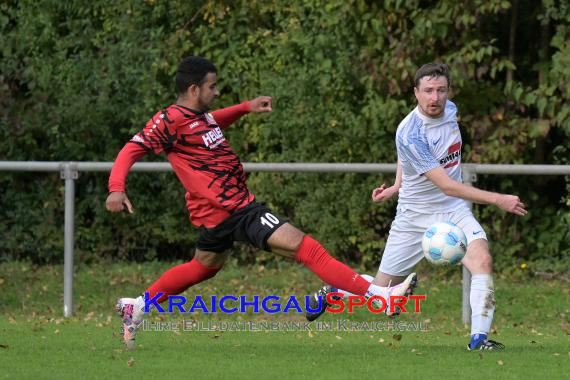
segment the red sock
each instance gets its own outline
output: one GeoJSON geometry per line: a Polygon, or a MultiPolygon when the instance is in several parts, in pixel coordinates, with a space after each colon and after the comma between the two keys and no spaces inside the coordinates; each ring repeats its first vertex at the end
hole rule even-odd
{"type": "Polygon", "coordinates": [[[349,267],[330,256],[326,250],[320,243],[309,236],[305,235],[295,257],[298,262],[302,263],[325,282],[340,289],[346,290],[354,294],[360,295],[364,295],[371,284],[363,278],[349,267]]]}
{"type": "Polygon", "coordinates": [[[215,275],[223,266],[213,267],[209,267],[205,266],[195,259],[190,261],[190,262],[176,266],[163,273],[161,277],[146,290],[149,294],[149,299],[152,299],[159,292],[164,292],[164,294],[157,300],[159,303],[165,301],[168,297],[168,295],[175,295],[180,293],[192,286],[215,276],[215,275]]]}

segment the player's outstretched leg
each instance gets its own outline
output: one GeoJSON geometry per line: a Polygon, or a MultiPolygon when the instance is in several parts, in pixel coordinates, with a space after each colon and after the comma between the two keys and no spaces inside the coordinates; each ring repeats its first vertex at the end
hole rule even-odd
{"type": "MultiPolygon", "coordinates": [[[[218,254],[214,265],[206,265],[199,261],[198,257],[203,260],[208,261],[204,257],[210,254],[197,251],[194,259],[189,262],[172,268],[167,271],[144,292],[148,294],[148,299],[152,299],[159,293],[164,293],[155,301],[161,303],[167,300],[169,295],[177,295],[194,285],[213,277],[221,269],[228,254],[218,254]]],[[[135,339],[138,330],[141,326],[145,316],[144,313],[145,301],[143,295],[135,299],[131,298],[120,298],[117,302],[115,309],[121,318],[122,325],[121,332],[125,345],[130,349],[136,348],[135,339]]]]}
{"type": "Polygon", "coordinates": [[[143,296],[140,296],[136,298],[119,298],[115,306],[115,310],[121,318],[122,323],[121,330],[121,335],[126,346],[130,349],[134,349],[136,345],[135,340],[138,328],[141,327],[145,317],[144,309],[145,303],[143,296]]]}
{"type": "MultiPolygon", "coordinates": [[[[370,297],[374,295],[381,295],[386,301],[388,303],[384,313],[390,317],[394,317],[400,314],[400,310],[397,306],[393,312],[390,312],[389,303],[390,296],[403,296],[407,297],[413,294],[414,289],[417,285],[417,276],[415,273],[411,273],[403,282],[395,286],[383,287],[378,286],[374,287],[376,291],[375,293],[368,291],[365,297],[370,297]]],[[[315,312],[307,311],[305,315],[308,321],[313,321],[315,320],[326,311],[326,308],[331,305],[326,301],[326,295],[331,292],[339,292],[345,295],[351,295],[351,293],[343,290],[339,290],[329,285],[325,285],[311,296],[309,305],[311,310],[319,310],[315,312]],[[319,297],[322,301],[320,302],[321,306],[319,309],[319,297]]],[[[363,278],[369,281],[373,279],[370,275],[362,275],[363,278]]]]}

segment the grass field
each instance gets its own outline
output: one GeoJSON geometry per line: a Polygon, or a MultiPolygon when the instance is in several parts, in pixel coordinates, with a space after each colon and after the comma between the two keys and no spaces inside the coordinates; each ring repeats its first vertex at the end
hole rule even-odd
{"type": "MultiPolygon", "coordinates": [[[[566,279],[543,280],[535,278],[514,279],[496,278],[497,308],[493,338],[506,344],[506,351],[491,353],[466,352],[469,329],[461,323],[461,294],[460,271],[435,272],[433,268],[425,266],[420,269],[420,286],[416,293],[428,295],[420,314],[403,316],[399,320],[405,322],[421,322],[428,326],[426,331],[263,331],[141,331],[136,351],[123,348],[118,336],[119,320],[111,313],[116,297],[135,295],[171,265],[165,263],[96,265],[77,268],[74,288],[75,316],[68,319],[62,318],[62,266],[35,267],[25,263],[0,263],[0,379],[92,379],[177,377],[190,379],[261,378],[288,379],[353,379],[360,378],[413,379],[480,378],[515,379],[541,377],[552,379],[567,378],[570,371],[570,289],[566,279]]],[[[188,297],[198,294],[281,296],[308,294],[320,285],[319,280],[302,267],[278,261],[274,268],[229,266],[213,279],[185,293],[188,297]]],[[[281,314],[158,314],[154,312],[148,320],[171,322],[194,319],[200,322],[304,322],[303,314],[281,314]]],[[[385,318],[360,309],[355,314],[325,315],[318,321],[337,323],[339,319],[366,322],[389,321],[385,318]]]]}

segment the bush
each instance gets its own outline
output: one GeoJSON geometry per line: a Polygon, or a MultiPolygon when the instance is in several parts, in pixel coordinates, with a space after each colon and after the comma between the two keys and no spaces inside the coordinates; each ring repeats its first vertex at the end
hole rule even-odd
{"type": "MultiPolygon", "coordinates": [[[[141,128],[154,111],[175,101],[173,79],[179,59],[190,54],[203,55],[217,63],[222,94],[218,106],[228,105],[260,94],[272,94],[276,104],[271,115],[244,117],[227,135],[244,162],[395,162],[394,132],[401,118],[413,108],[412,77],[418,65],[431,60],[448,62],[453,68],[454,99],[460,107],[465,143],[464,162],[567,164],[570,132],[569,6],[544,0],[540,9],[522,0],[514,13],[508,1],[467,2],[369,1],[318,0],[258,2],[244,1],[92,1],[9,1],[0,3],[0,103],[3,110],[0,120],[0,160],[112,161],[122,145],[141,128]]],[[[144,260],[189,258],[197,233],[187,223],[182,189],[172,174],[136,174],[129,177],[128,192],[138,212],[132,217],[105,213],[106,175],[83,174],[78,181],[76,246],[80,261],[108,257],[144,260]]],[[[320,239],[339,257],[372,265],[378,261],[394,210],[394,204],[374,205],[369,202],[371,189],[392,176],[344,174],[253,174],[249,184],[259,198],[320,239]]],[[[515,218],[488,206],[475,209],[489,233],[499,266],[520,260],[563,257],[569,254],[570,179],[480,176],[479,187],[519,194],[531,211],[527,218],[515,218]]],[[[0,200],[1,231],[0,258],[51,262],[62,261],[62,183],[55,175],[0,173],[3,194],[0,200]]],[[[239,256],[245,261],[256,260],[243,248],[239,256]]]]}

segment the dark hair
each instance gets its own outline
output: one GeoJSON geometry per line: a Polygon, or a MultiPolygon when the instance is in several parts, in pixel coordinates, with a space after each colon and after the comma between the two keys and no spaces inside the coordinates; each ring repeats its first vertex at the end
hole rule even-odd
{"type": "Polygon", "coordinates": [[[204,58],[195,56],[188,56],[182,60],[178,67],[176,78],[176,88],[179,94],[185,93],[188,88],[192,85],[196,85],[200,86],[204,81],[207,74],[210,73],[217,73],[217,70],[214,64],[210,61],[204,58]]]}
{"type": "Polygon", "coordinates": [[[427,76],[431,78],[436,77],[442,76],[446,78],[448,83],[448,88],[451,84],[450,79],[449,68],[447,64],[437,63],[427,63],[420,67],[417,71],[414,78],[414,83],[415,87],[419,87],[419,83],[422,78],[427,76]]]}

